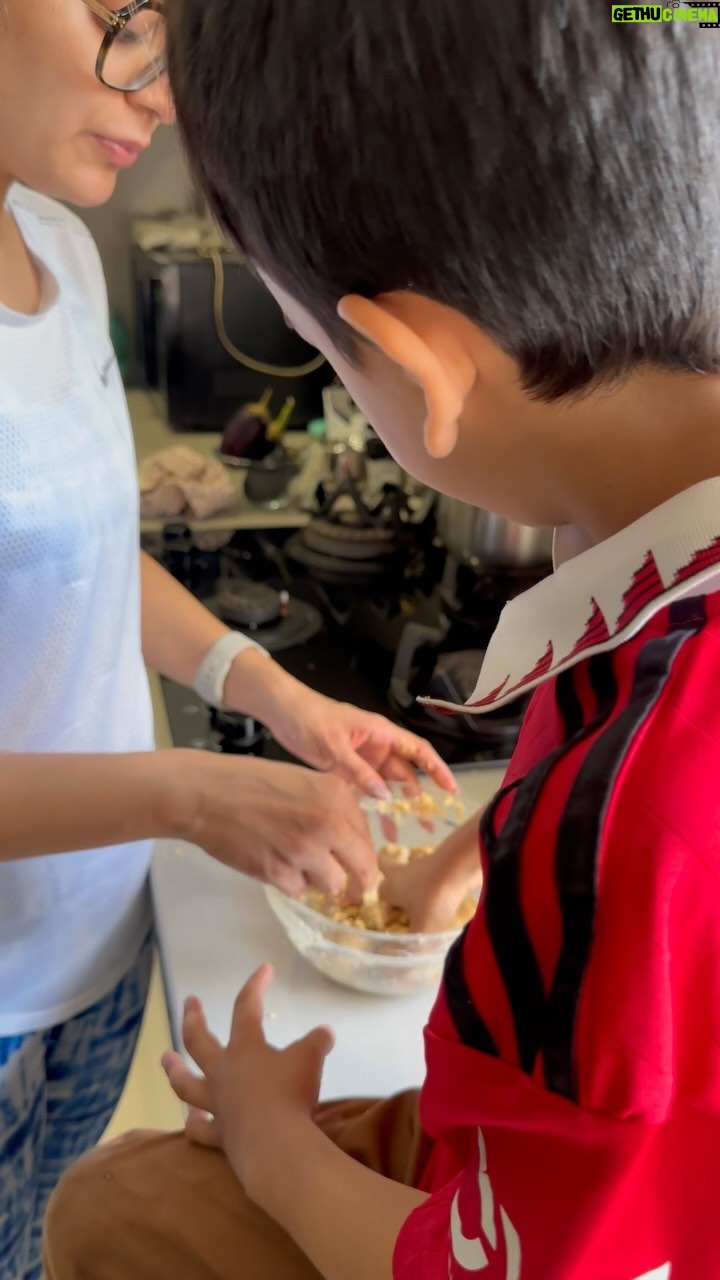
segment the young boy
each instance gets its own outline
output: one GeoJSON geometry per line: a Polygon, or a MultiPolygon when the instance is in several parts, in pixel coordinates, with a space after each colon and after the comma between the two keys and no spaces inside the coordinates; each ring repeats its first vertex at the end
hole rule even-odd
{"type": "Polygon", "coordinates": [[[291,325],[322,350],[404,468],[441,490],[526,523],[556,525],[556,574],[507,607],[470,703],[479,714],[524,690],[536,689],[504,789],[482,819],[480,840],[485,882],[479,913],[451,954],[426,1034],[427,1073],[418,1116],[414,1097],[316,1108],[321,1065],[332,1039],[322,1028],[282,1053],[267,1047],[262,1034],[263,995],[271,975],[262,968],[240,994],[228,1047],[211,1038],[195,1000],[186,1009],[185,1040],[204,1077],[195,1079],[174,1056],[167,1065],[177,1093],[192,1105],[190,1137],[136,1137],[84,1160],[61,1188],[49,1217],[47,1271],[52,1280],[169,1277],[286,1280],[718,1280],[720,1263],[717,1199],[720,1140],[720,445],[720,152],[715,134],[720,82],[719,34],[689,23],[614,24],[612,5],[576,0],[173,0],[171,60],[180,126],[209,203],[281,303],[291,325]]]}

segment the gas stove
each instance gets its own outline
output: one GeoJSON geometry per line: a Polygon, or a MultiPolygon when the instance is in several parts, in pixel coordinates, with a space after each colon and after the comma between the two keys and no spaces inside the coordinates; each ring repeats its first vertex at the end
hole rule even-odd
{"type": "Polygon", "coordinates": [[[362,494],[354,478],[350,477],[327,493],[321,484],[318,491],[319,511],[306,527],[289,540],[287,550],[292,560],[320,581],[330,586],[377,587],[378,582],[402,574],[404,561],[417,547],[418,529],[411,525],[408,500],[403,490],[395,485],[387,484],[373,502],[362,494]]]}
{"type": "Polygon", "coordinates": [[[468,750],[473,741],[486,752],[495,751],[498,757],[509,758],[517,740],[519,729],[529,698],[525,698],[486,714],[447,717],[417,703],[421,695],[458,704],[466,703],[473,694],[487,648],[505,604],[516,595],[529,589],[547,573],[547,568],[535,570],[472,568],[447,557],[436,595],[437,613],[432,622],[409,621],[396,651],[389,689],[389,702],[397,718],[418,733],[438,735],[448,743],[441,754],[468,750]]]}
{"type": "MultiPolygon", "coordinates": [[[[425,737],[449,764],[508,760],[517,737],[524,703],[487,716],[450,718],[434,714],[415,702],[420,694],[462,702],[472,693],[490,633],[507,598],[530,583],[525,579],[499,581],[495,575],[465,575],[429,545],[405,553],[402,566],[377,572],[370,592],[367,577],[320,572],[297,556],[297,534],[285,541],[254,534],[236,534],[228,545],[210,551],[197,546],[189,529],[181,525],[167,525],[161,537],[145,541],[145,548],[226,624],[260,642],[288,672],[322,694],[387,716],[425,737]]],[[[166,679],[161,682],[174,745],[233,754],[261,755],[276,760],[292,759],[264,728],[250,717],[209,709],[195,694],[166,679]]]]}

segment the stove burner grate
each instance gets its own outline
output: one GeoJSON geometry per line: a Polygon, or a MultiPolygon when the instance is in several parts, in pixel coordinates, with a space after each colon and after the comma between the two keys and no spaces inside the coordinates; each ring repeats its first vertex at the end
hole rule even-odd
{"type": "Polygon", "coordinates": [[[225,621],[241,628],[258,628],[278,621],[282,616],[287,603],[286,593],[281,593],[266,584],[246,580],[236,582],[220,590],[215,599],[217,609],[225,621]]]}
{"type": "MultiPolygon", "coordinates": [[[[230,626],[258,642],[269,652],[275,654],[304,644],[311,640],[323,630],[324,625],[322,613],[310,603],[267,588],[276,598],[278,606],[270,620],[251,624],[241,622],[238,610],[233,607],[237,602],[234,588],[227,592],[222,591],[206,602],[213,612],[230,626]]],[[[263,616],[261,611],[255,610],[255,618],[263,616]]]]}

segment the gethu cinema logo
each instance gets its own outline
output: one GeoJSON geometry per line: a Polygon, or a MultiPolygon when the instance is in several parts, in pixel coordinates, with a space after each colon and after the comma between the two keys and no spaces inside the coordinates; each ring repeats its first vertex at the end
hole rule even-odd
{"type": "Polygon", "coordinates": [[[680,21],[694,23],[703,28],[720,28],[720,4],[710,6],[696,7],[682,5],[679,0],[671,0],[671,4],[649,5],[612,5],[612,22],[642,22],[659,23],[680,21]]]}

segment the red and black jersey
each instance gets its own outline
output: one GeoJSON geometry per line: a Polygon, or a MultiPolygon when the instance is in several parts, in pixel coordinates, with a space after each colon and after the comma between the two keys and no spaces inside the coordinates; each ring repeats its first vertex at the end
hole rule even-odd
{"type": "MultiPolygon", "coordinates": [[[[422,1096],[422,1122],[435,1143],[423,1186],[431,1196],[406,1222],[395,1248],[395,1280],[716,1280],[720,1275],[720,881],[720,543],[720,481],[682,495],[660,510],[662,529],[674,529],[674,562],[669,537],[659,551],[650,538],[655,512],[614,541],[618,612],[607,619],[611,573],[591,575],[585,555],[563,568],[561,591],[582,596],[591,625],[572,641],[565,617],[554,624],[548,668],[527,666],[535,691],[504,786],[482,818],[479,837],[485,884],[478,913],[448,956],[442,988],[426,1030],[427,1077],[422,1096]],[[699,503],[706,524],[696,528],[699,503]]],[[[544,593],[558,601],[557,580],[544,593]]]]}

